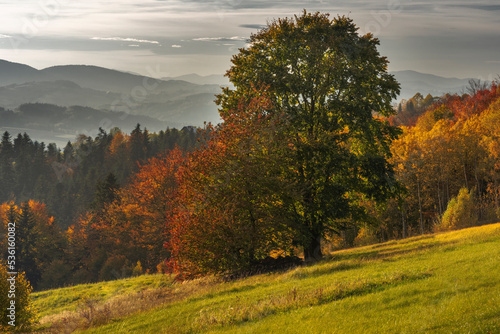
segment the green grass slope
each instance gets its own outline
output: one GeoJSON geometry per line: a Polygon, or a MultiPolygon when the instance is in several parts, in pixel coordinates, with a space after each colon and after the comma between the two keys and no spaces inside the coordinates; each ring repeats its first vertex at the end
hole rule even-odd
{"type": "Polygon", "coordinates": [[[40,318],[40,324],[38,332],[47,333],[69,333],[78,329],[94,326],[104,323],[115,317],[155,307],[157,300],[164,300],[164,292],[171,290],[172,280],[169,276],[157,274],[124,279],[93,284],[87,284],[33,293],[33,306],[37,311],[40,318]]]}
{"type": "MultiPolygon", "coordinates": [[[[453,232],[418,237],[332,253],[329,258],[316,265],[297,268],[286,272],[260,275],[225,284],[210,278],[178,284],[161,283],[162,294],[148,306],[130,313],[106,318],[75,327],[85,333],[341,333],[500,333],[500,223],[453,232]]],[[[35,305],[40,305],[44,299],[46,309],[56,309],[58,304],[49,295],[58,294],[60,290],[52,290],[43,298],[36,293],[35,305]]],[[[141,286],[140,280],[148,280],[148,275],[130,280],[137,280],[134,290],[141,286]]],[[[56,325],[49,332],[56,332],[56,325]]],[[[108,284],[121,284],[117,281],[108,284]]]]}

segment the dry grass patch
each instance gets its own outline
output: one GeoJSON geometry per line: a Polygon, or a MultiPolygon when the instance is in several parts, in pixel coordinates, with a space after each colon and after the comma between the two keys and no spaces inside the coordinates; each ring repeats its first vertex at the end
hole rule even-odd
{"type": "Polygon", "coordinates": [[[165,287],[148,289],[141,289],[140,291],[123,295],[117,295],[108,299],[103,299],[91,294],[89,294],[74,297],[78,299],[78,304],[75,310],[70,311],[66,310],[58,313],[45,316],[41,318],[38,333],[71,333],[75,331],[98,327],[109,323],[115,319],[124,317],[152,309],[167,304],[172,303],[212,292],[214,288],[220,284],[220,280],[213,277],[207,277],[199,279],[173,284],[169,287],[165,287]]]}
{"type": "Polygon", "coordinates": [[[83,297],[75,311],[64,311],[58,314],[45,316],[39,321],[42,328],[41,333],[71,333],[75,331],[103,325],[115,319],[157,307],[176,300],[181,300],[183,296],[180,294],[174,294],[170,289],[160,289],[146,290],[121,296],[116,296],[107,301],[101,301],[98,299],[90,297],[83,297]]]}

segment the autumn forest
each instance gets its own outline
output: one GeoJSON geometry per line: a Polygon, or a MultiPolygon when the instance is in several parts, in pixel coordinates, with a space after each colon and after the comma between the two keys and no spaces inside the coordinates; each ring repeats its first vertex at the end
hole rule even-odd
{"type": "MultiPolygon", "coordinates": [[[[216,98],[223,122],[199,128],[187,127],[151,133],[146,128],[101,130],[97,137],[82,135],[64,147],[34,141],[28,134],[3,133],[0,148],[0,233],[6,235],[8,222],[17,222],[17,264],[35,290],[116,279],[148,273],[174,273],[181,280],[208,275],[218,275],[229,279],[299,263],[318,261],[326,251],[497,222],[500,217],[500,90],[497,82],[471,81],[468,90],[460,94],[437,96],[416,94],[410,99],[395,103],[400,88],[393,76],[387,73],[388,60],[377,52],[379,41],[370,34],[360,36],[351,19],[304,12],[302,16],[274,21],[266,28],[251,36],[250,46],[234,57],[227,75],[235,88],[224,88],[216,98]]],[[[1,254],[7,254],[7,238],[1,238],[1,254]]]]}

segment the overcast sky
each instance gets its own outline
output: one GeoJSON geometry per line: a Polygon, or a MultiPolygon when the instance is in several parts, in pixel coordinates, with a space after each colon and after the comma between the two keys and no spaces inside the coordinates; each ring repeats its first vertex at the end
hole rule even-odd
{"type": "Polygon", "coordinates": [[[460,0],[437,1],[427,0],[326,0],[294,1],[242,0],[97,0],[78,1],[70,0],[0,0],[0,59],[27,64],[39,69],[55,65],[70,64],[88,64],[162,77],[196,73],[201,75],[222,74],[229,68],[231,56],[244,46],[248,37],[274,18],[289,17],[300,13],[304,8],[310,12],[318,11],[350,16],[363,32],[373,32],[381,41],[380,52],[390,60],[389,70],[413,70],[449,77],[478,77],[488,80],[494,79],[500,72],[500,5],[497,0],[464,1],[460,0]]]}

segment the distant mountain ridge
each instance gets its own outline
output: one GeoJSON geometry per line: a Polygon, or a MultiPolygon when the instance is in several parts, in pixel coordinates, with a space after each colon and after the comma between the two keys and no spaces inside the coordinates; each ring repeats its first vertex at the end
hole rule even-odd
{"type": "Polygon", "coordinates": [[[39,70],[26,65],[0,60],[0,106],[12,109],[23,103],[49,103],[62,106],[82,105],[94,108],[125,112],[132,114],[149,116],[168,123],[202,126],[204,122],[218,123],[220,120],[215,102],[215,94],[220,93],[220,86],[215,84],[196,84],[180,80],[164,80],[118,71],[96,66],[84,65],[73,65],[55,66],[39,70]]]}
{"type": "Polygon", "coordinates": [[[231,85],[229,79],[223,75],[214,74],[205,76],[202,76],[195,73],[174,77],[165,77],[161,79],[166,80],[180,80],[196,84],[204,85],[207,84],[211,84],[227,86],[231,85]]]}
{"type": "Polygon", "coordinates": [[[126,132],[130,132],[138,122],[143,127],[156,132],[166,128],[168,125],[164,122],[145,116],[124,114],[123,112],[114,112],[98,110],[88,107],[77,106],[63,107],[51,104],[43,103],[28,103],[20,105],[15,111],[5,109],[0,107],[0,133],[7,131],[15,137],[19,133],[27,132],[33,140],[43,141],[46,143],[55,143],[61,148],[65,146],[68,140],[73,141],[79,134],[83,134],[87,136],[97,136],[99,127],[105,128],[118,127],[126,132]]]}
{"type": "Polygon", "coordinates": [[[60,136],[67,136],[71,133],[87,133],[91,130],[87,126],[94,126],[96,131],[100,123],[106,124],[105,131],[117,126],[126,129],[132,129],[141,119],[150,130],[158,131],[167,127],[202,126],[206,122],[219,123],[220,119],[214,96],[221,91],[219,84],[198,84],[180,80],[163,80],[91,65],[74,65],[54,66],[39,70],[27,65],[0,60],[0,107],[15,112],[9,116],[16,119],[16,127],[7,122],[6,115],[0,121],[0,131],[10,127],[13,132],[19,130],[41,134],[36,140],[49,142],[60,136]],[[34,117],[33,112],[20,123],[19,105],[32,104],[31,110],[41,109],[42,104],[49,104],[54,111],[58,106],[70,109],[72,114],[79,113],[92,113],[91,122],[84,122],[81,114],[74,118],[75,124],[70,126],[64,113],[57,117],[49,112],[47,122],[31,121],[34,117]],[[59,124],[61,116],[65,120],[62,127],[46,128],[50,123],[59,124]],[[138,117],[116,117],[117,113],[134,115],[138,117]],[[102,117],[101,121],[96,121],[96,117],[102,117]],[[42,133],[40,127],[46,129],[42,133]],[[79,105],[83,108],[74,108],[79,105]]]}
{"type": "Polygon", "coordinates": [[[401,92],[398,100],[411,98],[418,92],[425,96],[430,93],[433,96],[441,96],[447,93],[453,94],[463,92],[468,85],[470,78],[463,79],[453,78],[447,78],[431,74],[422,73],[409,70],[403,71],[395,71],[389,73],[394,75],[396,79],[401,85],[401,92]]]}
{"type": "Polygon", "coordinates": [[[112,92],[105,92],[88,88],[84,88],[72,81],[66,80],[55,80],[53,81],[34,81],[17,84],[11,84],[6,86],[0,87],[0,106],[10,109],[15,109],[22,104],[27,103],[45,103],[66,106],[78,105],[101,109],[107,109],[112,101],[120,98],[120,94],[112,92]]]}
{"type": "MultiPolygon", "coordinates": [[[[155,96],[155,103],[167,103],[184,98],[192,95],[207,94],[216,94],[220,92],[220,86],[231,86],[228,78],[218,74],[203,76],[193,73],[175,77],[168,77],[157,79],[96,66],[86,65],[68,65],[54,66],[39,70],[27,65],[0,60],[0,86],[17,85],[29,82],[72,81],[82,88],[86,88],[107,93],[118,93],[128,95],[145,93],[151,97],[155,96]],[[163,94],[163,99],[158,99],[159,92],[163,94]]],[[[424,95],[430,94],[434,96],[438,96],[448,93],[459,93],[467,87],[469,79],[448,78],[409,70],[391,72],[401,84],[401,93],[397,100],[408,99],[418,92],[424,95]]],[[[201,121],[193,118],[194,123],[201,124],[205,121],[213,121],[218,118],[217,110],[215,104],[209,112],[204,105],[202,109],[208,112],[207,119],[201,121]]],[[[179,115],[183,110],[168,111],[164,117],[156,110],[154,117],[159,117],[164,120],[173,114],[179,115]]],[[[140,106],[136,111],[123,108],[120,110],[141,114],[140,106]]],[[[93,103],[91,107],[104,107],[93,103]]],[[[61,105],[68,105],[67,101],[62,101],[61,105]]],[[[152,109],[150,104],[145,112],[152,109]]],[[[30,102],[40,102],[38,101],[23,101],[23,103],[30,102]]],[[[211,98],[205,102],[213,103],[211,98]]],[[[114,104],[115,109],[121,106],[114,104]]],[[[140,103],[132,103],[137,107],[140,103]]],[[[0,106],[2,106],[2,101],[0,96],[0,106]]],[[[143,100],[140,96],[137,100],[143,100]]],[[[72,105],[76,103],[68,103],[72,105]]]]}
{"type": "MultiPolygon", "coordinates": [[[[433,96],[440,96],[449,93],[461,93],[468,86],[469,78],[464,79],[452,78],[448,78],[430,74],[409,70],[402,71],[394,71],[389,74],[393,74],[401,85],[401,92],[398,100],[411,98],[418,92],[424,95],[430,94],[433,96]]],[[[167,77],[162,79],[169,80],[181,80],[197,84],[215,84],[223,86],[231,85],[228,78],[222,75],[215,75],[203,76],[194,73],[175,77],[167,77]]]]}
{"type": "MultiPolygon", "coordinates": [[[[90,65],[68,65],[54,66],[39,70],[30,66],[0,59],[0,107],[16,111],[20,105],[42,103],[69,108],[76,105],[106,112],[111,111],[146,117],[150,124],[157,120],[156,124],[161,127],[169,126],[177,128],[188,125],[201,126],[206,122],[219,123],[220,119],[215,102],[215,95],[221,92],[221,86],[231,86],[228,78],[217,74],[206,76],[194,74],[159,79],[90,65]]],[[[424,95],[440,96],[446,93],[462,93],[468,85],[469,79],[445,78],[439,76],[411,71],[391,72],[401,84],[401,93],[398,100],[411,98],[417,91],[424,95]]],[[[130,128],[136,125],[117,121],[112,124],[106,123],[111,128],[118,125],[130,128]]],[[[72,112],[86,112],[91,109],[72,109],[72,112]]],[[[0,119],[0,128],[5,127],[5,120],[0,119]]],[[[29,128],[30,123],[27,119],[23,127],[29,128]]],[[[53,128],[54,134],[57,135],[58,128],[53,128]]],[[[77,123],[71,131],[77,131],[77,123]]],[[[31,129],[36,130],[36,122],[31,129]]],[[[61,123],[54,119],[53,123],[61,123]]],[[[128,118],[129,122],[136,119],[128,118]]]]}
{"type": "Polygon", "coordinates": [[[163,92],[187,95],[191,95],[194,92],[211,92],[217,89],[218,85],[200,84],[192,83],[185,80],[177,79],[164,80],[100,67],[87,65],[66,65],[62,66],[55,66],[40,70],[41,73],[58,80],[67,80],[72,81],[83,87],[97,90],[118,92],[126,94],[132,94],[135,88],[140,95],[139,90],[148,92],[163,92]]]}
{"type": "Polygon", "coordinates": [[[54,79],[47,74],[27,65],[15,63],[0,59],[0,86],[15,84],[19,84],[27,82],[36,81],[49,81],[54,79]]]}

